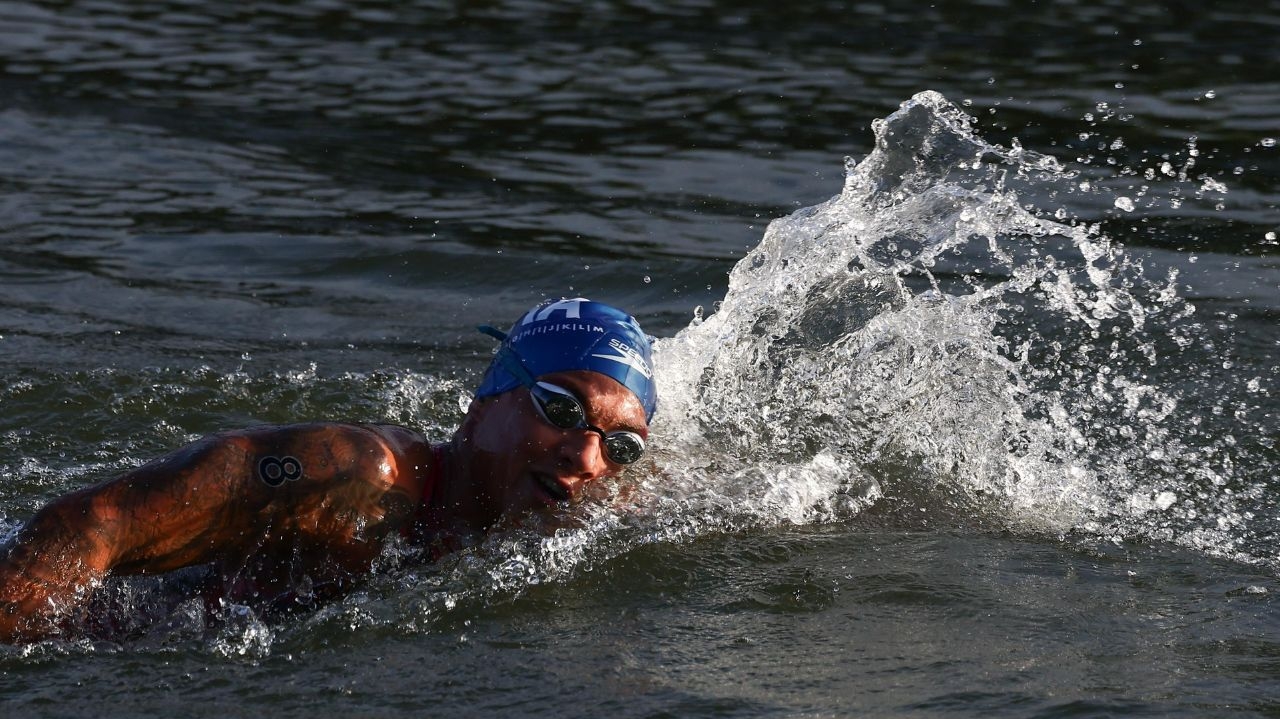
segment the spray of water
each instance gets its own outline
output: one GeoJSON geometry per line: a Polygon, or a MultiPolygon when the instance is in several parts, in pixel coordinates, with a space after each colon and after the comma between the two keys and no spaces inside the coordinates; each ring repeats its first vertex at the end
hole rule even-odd
{"type": "Polygon", "coordinates": [[[1248,501],[1258,499],[1262,484],[1233,472],[1230,435],[1204,429],[1215,412],[1204,400],[1227,390],[1232,381],[1188,371],[1209,361],[1192,306],[1177,295],[1177,270],[1149,267],[1058,203],[1083,192],[1077,175],[1051,157],[986,143],[973,131],[970,118],[937,93],[924,92],[875,125],[876,149],[860,162],[849,162],[842,194],[772,223],[761,242],[732,271],[727,295],[712,314],[660,345],[664,487],[657,490],[670,502],[700,496],[693,514],[802,522],[849,515],[870,504],[900,517],[990,523],[1026,531],[1171,541],[1242,560],[1267,559],[1245,551],[1266,529],[1249,525],[1248,501]]]}
{"type": "MultiPolygon", "coordinates": [[[[678,542],[719,531],[746,531],[789,523],[886,521],[916,526],[993,527],[1094,541],[1162,541],[1255,563],[1271,563],[1274,530],[1262,521],[1267,479],[1274,473],[1273,444],[1238,441],[1235,434],[1270,435],[1247,398],[1267,396],[1274,380],[1209,373],[1217,347],[1179,290],[1177,270],[1140,260],[1072,210],[1072,202],[1096,205],[1102,190],[1050,157],[981,140],[967,115],[936,93],[924,92],[875,125],[875,148],[865,159],[848,162],[844,190],[829,201],[772,222],[760,243],[734,267],[724,301],[655,348],[661,402],[648,463],[595,499],[563,516],[494,535],[483,544],[423,567],[411,547],[391,546],[381,575],[364,590],[282,629],[266,626],[244,607],[231,607],[212,635],[193,610],[167,608],[161,630],[140,630],[163,643],[189,636],[230,657],[268,653],[281,630],[299,647],[333,629],[392,626],[398,631],[431,631],[464,604],[510,601],[532,587],[585,573],[645,543],[678,542]]],[[[364,387],[370,412],[382,408],[388,422],[434,416],[438,438],[456,421],[459,385],[379,376],[338,381],[344,392],[364,387]]],[[[302,376],[282,385],[303,403],[327,384],[302,376]]],[[[148,602],[135,585],[115,595],[123,617],[148,602]]],[[[253,379],[232,377],[210,391],[217,398],[253,379]]],[[[1104,203],[1127,212],[1131,197],[1104,203]]]]}
{"type": "Polygon", "coordinates": [[[655,426],[653,463],[630,478],[630,489],[579,509],[569,527],[503,534],[414,578],[409,625],[427,627],[461,603],[493,601],[591,570],[644,543],[681,541],[719,531],[747,531],[790,523],[888,521],[914,526],[994,527],[1094,542],[1161,541],[1257,563],[1271,556],[1248,548],[1265,543],[1268,531],[1249,513],[1266,483],[1234,469],[1241,450],[1210,420],[1239,387],[1205,369],[1213,351],[1191,305],[1178,295],[1177,271],[1141,261],[1060,203],[1108,191],[1081,187],[1080,175],[1047,156],[984,142],[965,114],[938,94],[926,91],[874,126],[876,148],[860,162],[849,161],[844,190],[830,201],[772,222],[759,245],[736,265],[724,301],[655,349],[662,402],[655,426]]]}

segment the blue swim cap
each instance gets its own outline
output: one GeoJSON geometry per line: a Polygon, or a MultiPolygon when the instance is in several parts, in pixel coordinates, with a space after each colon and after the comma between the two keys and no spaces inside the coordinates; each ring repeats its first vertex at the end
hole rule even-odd
{"type": "MultiPolygon", "coordinates": [[[[656,411],[657,393],[652,371],[651,340],[629,314],[611,306],[583,298],[547,300],[533,308],[514,324],[506,335],[486,327],[481,330],[503,340],[498,353],[510,350],[533,378],[558,371],[591,370],[615,379],[639,397],[648,422],[656,411]]],[[[489,366],[475,395],[478,399],[502,393],[520,386],[524,383],[496,356],[489,366]]]]}

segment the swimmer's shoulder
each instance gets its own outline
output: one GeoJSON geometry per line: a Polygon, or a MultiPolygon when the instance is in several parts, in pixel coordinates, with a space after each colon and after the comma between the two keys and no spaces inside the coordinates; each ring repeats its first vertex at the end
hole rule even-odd
{"type": "Polygon", "coordinates": [[[399,425],[337,422],[310,422],[297,424],[262,426],[223,434],[226,439],[241,445],[252,461],[263,462],[275,457],[294,460],[301,472],[317,482],[357,479],[388,488],[398,486],[414,495],[434,468],[436,460],[431,443],[419,432],[399,425]]]}
{"type": "Polygon", "coordinates": [[[339,441],[360,444],[374,442],[382,445],[392,452],[406,454],[430,449],[431,445],[421,433],[403,426],[390,424],[322,421],[291,424],[265,425],[221,433],[214,438],[241,438],[259,446],[288,443],[303,444],[314,441],[339,441]]]}
{"type": "Polygon", "coordinates": [[[385,444],[390,451],[398,457],[411,458],[430,457],[432,453],[432,445],[423,434],[415,430],[400,425],[388,424],[363,424],[354,426],[374,434],[385,444]]]}
{"type": "Polygon", "coordinates": [[[398,473],[414,476],[418,481],[424,481],[440,470],[436,465],[440,460],[440,456],[435,447],[422,433],[406,427],[392,424],[370,424],[361,426],[376,434],[389,450],[396,461],[398,473]]]}

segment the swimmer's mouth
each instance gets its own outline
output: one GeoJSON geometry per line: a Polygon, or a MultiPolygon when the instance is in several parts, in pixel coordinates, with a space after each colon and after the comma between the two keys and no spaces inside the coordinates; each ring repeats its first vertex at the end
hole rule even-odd
{"type": "Polygon", "coordinates": [[[547,494],[557,501],[561,502],[569,500],[570,496],[568,490],[564,487],[552,476],[541,473],[535,473],[534,478],[547,494]]]}

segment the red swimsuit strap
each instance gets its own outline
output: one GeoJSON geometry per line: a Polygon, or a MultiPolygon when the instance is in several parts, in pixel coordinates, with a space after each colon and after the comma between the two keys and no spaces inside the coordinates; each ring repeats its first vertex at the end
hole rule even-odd
{"type": "Polygon", "coordinates": [[[424,507],[429,505],[436,489],[443,479],[444,467],[444,445],[432,445],[433,465],[424,483],[420,507],[424,507]]]}
{"type": "Polygon", "coordinates": [[[414,521],[400,530],[403,537],[410,538],[413,533],[413,525],[425,522],[434,495],[443,480],[444,468],[444,445],[436,445],[431,447],[432,457],[432,465],[424,480],[420,502],[414,513],[414,521]]]}

